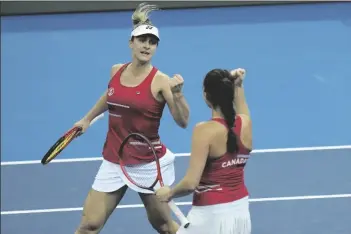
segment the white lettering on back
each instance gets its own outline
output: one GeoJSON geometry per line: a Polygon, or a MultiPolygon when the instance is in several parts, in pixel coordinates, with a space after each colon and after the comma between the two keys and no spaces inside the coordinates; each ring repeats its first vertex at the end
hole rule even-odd
{"type": "Polygon", "coordinates": [[[235,158],[222,163],[222,168],[224,168],[237,165],[244,164],[246,163],[249,157],[250,156],[239,156],[235,158]]]}

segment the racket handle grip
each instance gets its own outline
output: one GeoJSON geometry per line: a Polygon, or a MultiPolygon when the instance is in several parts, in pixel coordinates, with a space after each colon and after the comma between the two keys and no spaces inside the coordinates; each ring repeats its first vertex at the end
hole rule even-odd
{"type": "Polygon", "coordinates": [[[101,114],[97,116],[90,122],[90,126],[96,122],[97,120],[101,119],[104,115],[104,113],[101,114]]]}
{"type": "Polygon", "coordinates": [[[169,203],[168,201],[169,208],[170,207],[174,214],[175,214],[183,227],[186,228],[188,227],[190,223],[183,213],[175,203],[172,199],[169,203]]]}

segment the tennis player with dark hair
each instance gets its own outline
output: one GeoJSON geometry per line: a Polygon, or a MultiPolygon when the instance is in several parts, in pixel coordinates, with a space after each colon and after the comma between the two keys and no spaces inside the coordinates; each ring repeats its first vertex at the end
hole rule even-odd
{"type": "Polygon", "coordinates": [[[231,72],[224,70],[216,69],[208,72],[204,80],[203,85],[205,101],[212,111],[212,117],[209,121],[198,123],[193,130],[190,164],[184,178],[173,188],[167,187],[161,188],[155,192],[159,199],[164,202],[174,198],[181,197],[193,193],[193,205],[187,217],[190,223],[188,229],[180,228],[177,234],[198,234],[202,233],[217,234],[251,234],[251,221],[249,209],[248,191],[244,182],[244,169],[252,148],[252,126],[248,106],[246,102],[242,83],[245,73],[245,69],[237,69],[231,72]]]}
{"type": "MultiPolygon", "coordinates": [[[[180,75],[175,75],[172,79],[151,64],[151,60],[158,46],[159,40],[159,32],[157,27],[152,24],[148,16],[150,12],[158,8],[154,5],[150,5],[143,3],[138,6],[132,16],[134,26],[129,43],[132,53],[132,59],[131,63],[113,65],[111,72],[111,78],[106,91],[91,110],[79,121],[74,125],[83,127],[83,132],[88,128],[90,121],[107,110],[109,114],[109,123],[107,135],[103,150],[103,160],[91,189],[85,201],[81,223],[75,233],[80,234],[94,234],[99,233],[110,216],[123,197],[128,187],[138,193],[146,209],[149,221],[153,227],[158,233],[167,234],[175,234],[179,226],[172,220],[170,210],[167,204],[160,202],[152,191],[140,188],[131,183],[122,172],[118,162],[117,152],[122,141],[132,132],[140,133],[149,138],[156,150],[157,155],[160,159],[161,168],[164,184],[170,186],[175,180],[174,162],[175,157],[160,140],[159,133],[160,122],[166,103],[176,123],[183,128],[187,127],[189,115],[189,108],[182,93],[183,79],[180,75]]],[[[142,155],[132,155],[124,159],[124,163],[130,165],[144,165],[140,176],[156,174],[156,168],[151,166],[154,157],[142,155]]]]}

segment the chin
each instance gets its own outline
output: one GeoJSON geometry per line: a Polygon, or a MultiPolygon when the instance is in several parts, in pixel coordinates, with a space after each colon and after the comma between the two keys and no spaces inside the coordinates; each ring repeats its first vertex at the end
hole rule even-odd
{"type": "Polygon", "coordinates": [[[151,57],[150,59],[142,58],[137,58],[140,63],[147,63],[151,61],[151,57]]]}

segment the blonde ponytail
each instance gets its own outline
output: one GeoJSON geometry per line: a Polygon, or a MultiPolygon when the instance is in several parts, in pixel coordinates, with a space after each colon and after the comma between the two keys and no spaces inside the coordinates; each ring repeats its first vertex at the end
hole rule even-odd
{"type": "Polygon", "coordinates": [[[151,5],[145,2],[138,5],[132,16],[133,27],[134,29],[141,25],[145,24],[152,25],[152,23],[149,18],[149,13],[152,11],[159,10],[159,8],[155,5],[151,5]]]}

